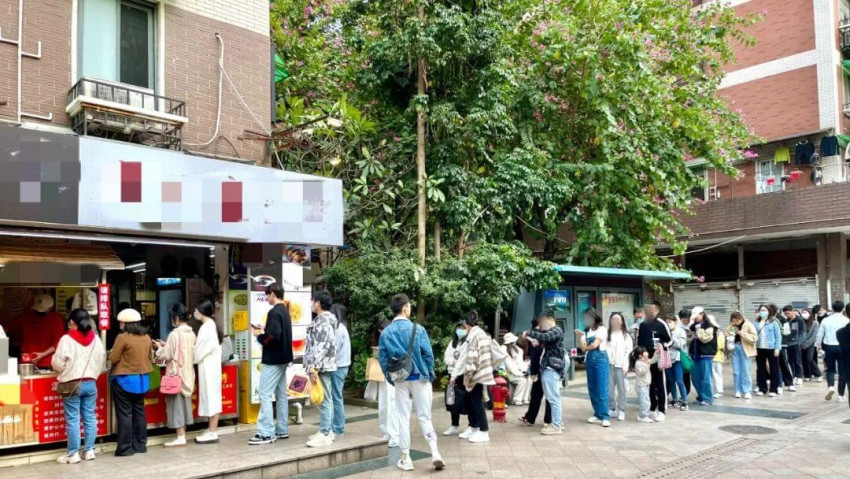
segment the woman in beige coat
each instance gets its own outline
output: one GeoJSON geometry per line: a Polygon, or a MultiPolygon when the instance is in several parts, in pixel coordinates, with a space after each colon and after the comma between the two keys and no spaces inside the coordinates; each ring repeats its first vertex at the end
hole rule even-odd
{"type": "Polygon", "coordinates": [[[167,426],[176,430],[177,438],[164,444],[165,447],[178,447],[187,445],[185,434],[187,426],[193,424],[192,404],[191,399],[194,389],[195,377],[193,353],[196,337],[192,328],[188,323],[189,319],[187,309],[183,304],[176,303],[170,307],[171,322],[173,329],[165,342],[159,340],[155,342],[157,362],[165,363],[166,375],[179,375],[182,383],[181,394],[166,395],[167,426]]]}
{"type": "Polygon", "coordinates": [[[739,312],[732,312],[730,324],[726,331],[727,336],[734,336],[734,347],[732,354],[733,375],[736,398],[751,399],[752,395],[751,359],[756,356],[756,344],[758,337],[758,333],[754,325],[739,312]]]}

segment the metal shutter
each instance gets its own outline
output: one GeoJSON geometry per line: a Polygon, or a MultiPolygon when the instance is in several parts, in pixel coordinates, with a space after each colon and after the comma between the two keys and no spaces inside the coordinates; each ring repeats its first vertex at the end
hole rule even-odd
{"type": "Polygon", "coordinates": [[[689,310],[697,306],[703,307],[708,314],[714,315],[721,327],[725,328],[729,321],[730,314],[738,309],[738,294],[734,283],[707,283],[703,284],[690,284],[673,286],[674,301],[677,312],[683,309],[689,310]]]}
{"type": "Polygon", "coordinates": [[[755,311],[761,304],[773,303],[780,309],[787,304],[791,304],[797,309],[811,307],[819,302],[818,286],[816,277],[800,278],[752,281],[741,281],[741,302],[742,311],[746,317],[750,318],[754,317],[755,311]]]}

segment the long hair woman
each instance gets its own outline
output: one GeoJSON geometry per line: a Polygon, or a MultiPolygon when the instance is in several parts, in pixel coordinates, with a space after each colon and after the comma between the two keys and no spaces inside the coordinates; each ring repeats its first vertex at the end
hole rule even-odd
{"type": "Polygon", "coordinates": [[[194,319],[201,323],[193,353],[194,363],[198,365],[198,416],[209,417],[208,430],[199,436],[195,438],[195,442],[201,444],[215,443],[219,441],[217,432],[218,422],[222,408],[221,373],[221,341],[223,336],[218,330],[214,318],[214,308],[211,301],[204,299],[197,303],[193,313],[194,319]]]}
{"type": "Polygon", "coordinates": [[[626,410],[626,378],[629,367],[629,356],[633,348],[633,342],[628,330],[624,316],[620,312],[615,312],[610,315],[607,336],[607,351],[609,362],[609,374],[610,378],[609,389],[610,395],[609,402],[610,415],[621,421],[625,420],[626,410]]]}
{"type": "Polygon", "coordinates": [[[182,385],[180,394],[170,394],[165,397],[168,427],[176,430],[176,438],[164,444],[165,447],[178,447],[187,445],[185,434],[186,426],[194,424],[191,398],[194,391],[195,373],[194,368],[193,353],[196,337],[192,328],[189,324],[189,316],[186,307],[179,302],[170,307],[171,324],[172,328],[165,342],[155,340],[156,358],[165,363],[166,375],[179,375],[182,385]]]}
{"type": "Polygon", "coordinates": [[[804,380],[807,381],[815,380],[819,382],[822,381],[822,374],[819,368],[817,350],[815,344],[819,329],[820,324],[813,309],[803,309],[802,316],[806,325],[806,331],[801,345],[803,357],[803,366],[804,380]]]}
{"type": "Polygon", "coordinates": [[[82,460],[95,460],[94,444],[97,434],[97,423],[95,408],[98,393],[96,383],[105,363],[105,349],[94,329],[94,322],[85,309],[75,309],[68,315],[68,333],[61,338],[52,357],[52,368],[59,373],[58,378],[59,383],[76,382],[76,391],[64,399],[65,424],[68,441],[67,453],[58,459],[58,463],[67,464],[78,463],[82,460]],[[81,455],[80,422],[82,418],[85,432],[81,455]]]}
{"type": "Polygon", "coordinates": [[[590,324],[584,332],[578,330],[574,331],[580,338],[579,346],[585,354],[585,360],[588,390],[594,413],[587,421],[592,424],[601,423],[603,427],[610,427],[609,398],[609,368],[610,364],[607,352],[607,339],[608,333],[602,318],[593,307],[584,311],[585,324],[590,324]]]}
{"type": "Polygon", "coordinates": [[[463,376],[467,351],[466,338],[468,332],[466,328],[466,321],[462,319],[456,322],[455,333],[448,345],[444,354],[444,358],[450,383],[454,385],[454,404],[446,406],[447,411],[450,412],[451,424],[449,428],[443,432],[443,436],[459,435],[460,416],[467,415],[466,406],[466,392],[463,386],[463,376]]]}
{"type": "Polygon", "coordinates": [[[757,334],[756,350],[757,384],[758,389],[757,396],[763,396],[768,393],[768,374],[770,374],[769,396],[776,396],[779,388],[782,383],[782,378],[779,365],[779,359],[782,341],[780,324],[776,317],[778,310],[773,303],[760,305],[757,311],[758,317],[754,324],[757,334]]]}

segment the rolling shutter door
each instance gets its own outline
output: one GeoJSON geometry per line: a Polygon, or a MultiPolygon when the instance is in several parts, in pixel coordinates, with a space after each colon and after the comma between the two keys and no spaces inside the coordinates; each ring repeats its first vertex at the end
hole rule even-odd
{"type": "Polygon", "coordinates": [[[703,307],[708,314],[714,315],[720,326],[724,328],[728,325],[730,314],[738,309],[738,296],[737,291],[734,287],[725,287],[719,283],[707,283],[700,285],[680,285],[674,287],[674,301],[677,312],[683,309],[689,310],[697,306],[703,307]]]}
{"type": "Polygon", "coordinates": [[[776,280],[750,281],[742,281],[741,299],[742,311],[746,317],[752,318],[756,309],[762,304],[773,303],[780,309],[787,304],[792,304],[797,310],[813,306],[819,302],[818,285],[815,277],[809,278],[799,278],[776,280]]]}

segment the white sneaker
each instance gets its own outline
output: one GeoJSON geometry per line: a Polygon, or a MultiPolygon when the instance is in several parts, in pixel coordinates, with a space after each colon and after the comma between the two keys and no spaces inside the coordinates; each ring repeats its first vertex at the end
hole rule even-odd
{"type": "Polygon", "coordinates": [[[483,443],[490,442],[490,437],[488,432],[478,430],[469,437],[468,441],[471,443],[483,443]]]}
{"type": "Polygon", "coordinates": [[[195,443],[200,444],[210,444],[219,442],[219,438],[217,433],[211,431],[207,431],[202,434],[194,439],[195,443]]]}
{"type": "Polygon", "coordinates": [[[541,435],[559,435],[563,434],[563,426],[559,427],[551,424],[547,424],[541,431],[541,435]]]}
{"type": "Polygon", "coordinates": [[[611,425],[611,424],[610,420],[604,419],[606,420],[602,420],[602,427],[610,427],[611,425]]]}
{"type": "Polygon", "coordinates": [[[330,432],[328,435],[322,435],[307,442],[306,446],[314,448],[321,447],[326,447],[332,445],[334,441],[334,438],[330,432]]]}
{"type": "Polygon", "coordinates": [[[164,447],[170,448],[171,447],[177,447],[186,446],[187,442],[185,436],[177,436],[176,438],[164,444],[164,447]]]}
{"type": "Polygon", "coordinates": [[[617,419],[620,421],[625,421],[626,415],[627,414],[623,411],[620,411],[617,416],[617,419]]]}
{"type": "Polygon", "coordinates": [[[788,387],[788,388],[790,392],[796,392],[797,390],[795,386],[793,385],[791,386],[788,387]]]}
{"type": "Polygon", "coordinates": [[[838,398],[838,402],[844,402],[845,400],[845,396],[839,396],[838,398]]]}
{"type": "Polygon", "coordinates": [[[721,393],[715,393],[713,396],[713,398],[717,399],[718,398],[722,398],[723,396],[723,394],[721,393]]]}
{"type": "Polygon", "coordinates": [[[823,376],[816,378],[816,382],[820,383],[823,382],[823,376]]]}
{"type": "Polygon", "coordinates": [[[75,453],[70,455],[66,454],[58,458],[57,462],[61,464],[76,464],[82,462],[78,451],[75,453]]]}
{"type": "Polygon", "coordinates": [[[752,395],[751,393],[747,393],[744,395],[744,399],[752,399],[752,395]]]}
{"type": "Polygon", "coordinates": [[[665,414],[660,412],[658,413],[657,413],[655,418],[654,421],[657,422],[664,422],[666,418],[665,414]]]}
{"type": "Polygon", "coordinates": [[[435,449],[432,453],[432,464],[436,470],[443,470],[446,466],[445,462],[442,458],[440,453],[435,449]]]}
{"type": "Polygon", "coordinates": [[[736,398],[740,398],[743,396],[739,393],[736,393],[734,397],[736,398]]]}
{"type": "Polygon", "coordinates": [[[833,397],[835,393],[835,390],[834,385],[833,387],[829,387],[828,391],[826,395],[825,400],[828,401],[832,400],[833,397]]]}
{"type": "Polygon", "coordinates": [[[758,391],[756,394],[756,396],[764,396],[765,394],[764,392],[758,391]]]}
{"type": "Polygon", "coordinates": [[[414,467],[411,459],[409,454],[402,454],[402,458],[398,461],[397,466],[400,469],[404,471],[413,471],[414,467]]]}
{"type": "Polygon", "coordinates": [[[610,411],[609,409],[609,417],[616,417],[619,411],[611,409],[610,411]]]}
{"type": "Polygon", "coordinates": [[[784,391],[782,387],[778,387],[777,390],[777,394],[779,395],[783,395],[783,391],[784,391]]]}
{"type": "MultiPolygon", "coordinates": [[[[326,436],[320,431],[318,431],[318,432],[308,437],[308,440],[313,440],[323,436],[326,436]]],[[[336,438],[335,434],[333,432],[329,432],[328,434],[331,438],[335,440],[336,438]]]]}
{"type": "Polygon", "coordinates": [[[650,419],[654,420],[656,416],[657,413],[654,411],[650,411],[647,416],[650,419]]]}
{"type": "Polygon", "coordinates": [[[649,417],[645,417],[641,418],[638,418],[637,421],[641,423],[654,423],[653,419],[652,419],[649,417]]]}
{"type": "Polygon", "coordinates": [[[83,458],[84,461],[91,461],[96,459],[96,454],[94,449],[90,449],[92,450],[85,451],[83,458]]]}
{"type": "Polygon", "coordinates": [[[452,426],[441,434],[444,436],[448,436],[457,435],[459,431],[457,427],[452,426]]]}
{"type": "Polygon", "coordinates": [[[473,428],[469,427],[457,436],[461,439],[469,439],[474,433],[479,431],[479,429],[477,428],[473,428]]]}
{"type": "Polygon", "coordinates": [[[596,424],[600,422],[600,421],[596,416],[592,416],[586,421],[590,424],[596,424]]]}
{"type": "Polygon", "coordinates": [[[801,378],[796,378],[796,385],[802,385],[803,381],[803,379],[801,378]]]}
{"type": "Polygon", "coordinates": [[[777,395],[777,393],[771,392],[767,395],[770,397],[776,397],[777,395]]]}

